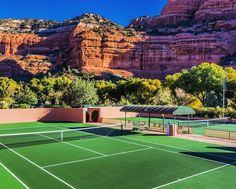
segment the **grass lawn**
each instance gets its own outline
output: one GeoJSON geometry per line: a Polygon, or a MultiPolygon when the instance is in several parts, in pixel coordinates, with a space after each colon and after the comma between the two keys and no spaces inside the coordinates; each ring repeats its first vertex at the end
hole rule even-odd
{"type": "MultiPolygon", "coordinates": [[[[117,133],[117,129],[112,129],[106,130],[103,128],[96,130],[92,130],[74,131],[79,137],[61,141],[47,141],[49,135],[43,134],[39,135],[46,140],[40,143],[33,141],[21,142],[25,140],[18,136],[13,139],[15,143],[19,137],[18,144],[10,145],[11,137],[8,143],[0,137],[0,162],[8,168],[19,180],[14,177],[0,165],[0,180],[5,182],[0,182],[0,188],[26,188],[19,181],[23,182],[26,186],[32,189],[53,188],[62,189],[89,188],[106,189],[111,188],[128,189],[133,188],[137,189],[164,188],[168,188],[183,189],[181,188],[202,189],[235,188],[236,182],[235,176],[236,168],[235,164],[236,160],[236,148],[228,147],[158,135],[150,135],[131,132],[127,132],[122,135],[114,134],[117,133]]],[[[88,127],[89,125],[78,124],[74,123],[22,123],[20,124],[8,124],[0,125],[0,134],[29,132],[36,131],[47,131],[88,127]]]]}

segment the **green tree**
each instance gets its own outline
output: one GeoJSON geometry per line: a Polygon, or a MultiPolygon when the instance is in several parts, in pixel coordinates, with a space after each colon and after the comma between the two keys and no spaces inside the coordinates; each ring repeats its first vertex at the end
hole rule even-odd
{"type": "Polygon", "coordinates": [[[172,76],[168,76],[167,78],[168,82],[167,82],[171,89],[178,88],[184,89],[187,93],[189,93],[193,95],[200,100],[203,105],[207,107],[209,98],[208,97],[213,95],[214,94],[216,98],[215,103],[214,101],[215,106],[219,105],[222,95],[222,91],[223,81],[225,77],[225,73],[223,68],[222,67],[212,63],[203,63],[201,64],[193,67],[189,70],[184,70],[180,73],[175,74],[172,76]]]}
{"type": "Polygon", "coordinates": [[[188,93],[182,89],[178,88],[177,87],[174,91],[174,95],[176,100],[176,104],[180,106],[190,106],[194,108],[198,108],[202,106],[201,102],[192,95],[188,93]]]}
{"type": "Polygon", "coordinates": [[[97,93],[99,97],[99,103],[102,104],[107,105],[111,105],[115,103],[116,103],[117,99],[116,101],[115,95],[116,91],[116,86],[117,88],[116,84],[108,81],[102,80],[98,81],[97,80],[95,87],[96,85],[97,91],[97,93]]]}
{"type": "Polygon", "coordinates": [[[236,70],[231,67],[227,67],[229,68],[225,68],[225,70],[227,81],[227,87],[226,96],[229,107],[230,106],[234,108],[236,108],[236,70]]]}
{"type": "Polygon", "coordinates": [[[34,78],[30,81],[30,82],[29,86],[33,92],[35,92],[37,95],[39,105],[40,104],[44,104],[45,102],[45,94],[43,93],[44,89],[44,86],[41,82],[41,80],[34,78]]]}
{"type": "Polygon", "coordinates": [[[159,105],[174,105],[175,103],[175,99],[173,95],[172,94],[171,90],[168,88],[163,88],[159,90],[157,95],[156,96],[152,98],[152,104],[159,105]]]}
{"type": "Polygon", "coordinates": [[[152,98],[157,95],[158,92],[161,87],[161,83],[160,80],[154,79],[156,80],[148,79],[132,78],[126,81],[124,80],[122,80],[117,83],[116,97],[120,102],[121,98],[121,97],[127,99],[130,103],[137,104],[149,104],[152,102],[152,98]]]}
{"type": "Polygon", "coordinates": [[[0,98],[2,99],[6,97],[12,97],[18,90],[19,92],[20,87],[14,80],[6,77],[0,77],[0,98]]]}
{"type": "Polygon", "coordinates": [[[17,82],[16,82],[12,79],[5,77],[0,77],[0,107],[3,108],[7,108],[14,102],[13,97],[20,89],[20,87],[17,82]]]}
{"type": "Polygon", "coordinates": [[[165,83],[167,87],[168,86],[173,92],[177,87],[178,89],[178,82],[177,82],[182,75],[184,71],[184,70],[180,73],[176,73],[172,75],[167,75],[165,79],[166,79],[165,83]]]}
{"type": "Polygon", "coordinates": [[[72,80],[67,77],[63,76],[64,77],[56,77],[55,79],[54,86],[54,90],[57,91],[62,91],[68,86],[72,83],[72,80]]]}
{"type": "Polygon", "coordinates": [[[60,105],[64,104],[63,99],[63,94],[66,87],[73,81],[67,77],[63,76],[64,77],[60,77],[50,78],[44,77],[44,78],[40,80],[35,78],[30,81],[30,88],[37,94],[40,105],[41,104],[60,105]]]}
{"type": "Polygon", "coordinates": [[[97,90],[96,90],[94,82],[93,82],[86,80],[82,80],[77,78],[65,89],[64,96],[64,101],[69,105],[72,107],[82,107],[85,105],[93,105],[97,103],[98,101],[97,90]]]}
{"type": "Polygon", "coordinates": [[[22,88],[19,92],[15,94],[14,99],[15,101],[13,107],[20,107],[20,105],[24,105],[23,104],[28,106],[29,107],[33,106],[31,105],[36,105],[38,102],[37,95],[27,86],[23,87],[22,88]]]}

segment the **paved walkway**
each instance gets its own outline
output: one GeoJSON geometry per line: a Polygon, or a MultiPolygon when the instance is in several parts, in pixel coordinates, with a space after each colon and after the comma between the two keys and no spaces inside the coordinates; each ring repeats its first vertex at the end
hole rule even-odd
{"type": "Polygon", "coordinates": [[[224,139],[209,137],[197,135],[190,135],[184,134],[186,135],[178,135],[174,137],[179,138],[191,140],[203,142],[207,142],[208,143],[222,145],[227,146],[236,147],[236,140],[232,140],[224,139]]]}

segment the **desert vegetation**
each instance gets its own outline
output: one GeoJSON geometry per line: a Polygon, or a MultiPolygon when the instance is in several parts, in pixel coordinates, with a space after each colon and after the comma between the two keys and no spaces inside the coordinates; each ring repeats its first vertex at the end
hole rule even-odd
{"type": "Polygon", "coordinates": [[[107,73],[106,77],[100,78],[90,74],[81,73],[77,70],[64,70],[62,75],[49,74],[40,79],[34,78],[28,82],[17,82],[12,79],[5,77],[0,77],[0,102],[1,108],[23,108],[46,107],[81,107],[89,105],[101,105],[105,106],[110,105],[143,104],[156,105],[187,105],[196,109],[201,116],[205,115],[208,117],[220,117],[222,114],[222,94],[224,78],[227,80],[226,101],[226,115],[233,117],[236,116],[236,70],[230,67],[225,68],[213,63],[203,63],[188,70],[184,70],[173,75],[168,75],[164,81],[156,79],[131,78],[129,79],[120,78],[107,73]]]}

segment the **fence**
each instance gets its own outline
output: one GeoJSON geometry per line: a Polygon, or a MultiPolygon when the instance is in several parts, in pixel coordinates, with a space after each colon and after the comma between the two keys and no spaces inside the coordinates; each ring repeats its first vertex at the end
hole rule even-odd
{"type": "Polygon", "coordinates": [[[208,129],[206,128],[204,132],[204,135],[210,137],[220,138],[225,139],[236,140],[236,131],[230,131],[218,130],[208,129]]]}

